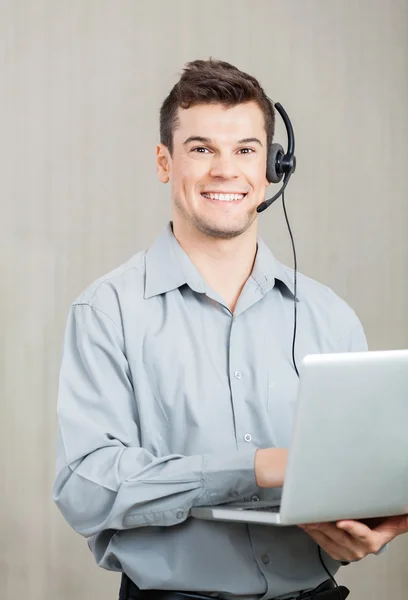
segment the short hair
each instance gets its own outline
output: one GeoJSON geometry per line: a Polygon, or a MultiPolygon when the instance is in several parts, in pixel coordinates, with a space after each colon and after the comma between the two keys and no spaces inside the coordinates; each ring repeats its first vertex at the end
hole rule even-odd
{"type": "Polygon", "coordinates": [[[258,105],[264,115],[265,127],[267,138],[267,149],[271,145],[274,134],[275,124],[275,113],[272,101],[267,96],[257,79],[227,62],[211,58],[207,60],[197,60],[186,63],[181,77],[162,104],[160,111],[160,142],[168,148],[171,156],[173,151],[173,133],[178,125],[178,117],[177,112],[179,107],[186,109],[199,104],[222,104],[228,107],[232,107],[238,104],[253,101],[258,105]]]}

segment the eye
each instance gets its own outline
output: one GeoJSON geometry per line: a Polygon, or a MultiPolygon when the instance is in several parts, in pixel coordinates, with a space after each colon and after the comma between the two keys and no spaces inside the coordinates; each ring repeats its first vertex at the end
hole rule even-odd
{"type": "MultiPolygon", "coordinates": [[[[204,154],[207,150],[209,152],[208,148],[204,147],[195,147],[191,149],[191,152],[200,153],[204,154]]],[[[241,153],[250,154],[250,153],[254,153],[256,151],[254,149],[247,147],[239,149],[240,154],[241,153]]]]}
{"type": "MultiPolygon", "coordinates": [[[[207,148],[203,147],[196,147],[191,150],[192,152],[204,150],[208,150],[207,148]]],[[[197,152],[200,153],[205,153],[203,152],[197,152]]]]}

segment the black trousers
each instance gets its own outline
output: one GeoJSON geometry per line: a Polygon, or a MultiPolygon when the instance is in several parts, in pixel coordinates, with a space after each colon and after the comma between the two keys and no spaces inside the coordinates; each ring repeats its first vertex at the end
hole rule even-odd
{"type": "MultiPolygon", "coordinates": [[[[123,573],[120,587],[119,600],[214,600],[214,598],[199,593],[191,592],[183,592],[159,590],[141,590],[123,573]]],[[[349,590],[343,586],[336,587],[329,578],[316,588],[299,596],[293,596],[298,600],[344,600],[349,594],[349,590]]]]}

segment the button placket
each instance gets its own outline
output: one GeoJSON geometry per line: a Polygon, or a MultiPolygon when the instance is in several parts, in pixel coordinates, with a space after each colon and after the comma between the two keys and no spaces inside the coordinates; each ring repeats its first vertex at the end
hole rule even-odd
{"type": "Polygon", "coordinates": [[[245,329],[245,325],[242,319],[233,319],[230,333],[229,348],[229,373],[232,407],[234,416],[236,441],[238,445],[246,445],[253,441],[253,432],[249,429],[253,427],[252,416],[249,409],[248,396],[249,392],[248,385],[251,380],[251,373],[245,373],[246,363],[249,358],[247,355],[247,348],[245,344],[246,337],[243,334],[245,329]]]}

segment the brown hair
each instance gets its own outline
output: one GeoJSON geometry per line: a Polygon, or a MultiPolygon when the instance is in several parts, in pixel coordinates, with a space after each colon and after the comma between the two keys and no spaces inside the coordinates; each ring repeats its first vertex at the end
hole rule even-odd
{"type": "Polygon", "coordinates": [[[171,156],[173,151],[173,131],[178,127],[178,117],[177,113],[178,107],[185,109],[198,104],[205,104],[218,103],[231,107],[244,102],[255,101],[264,114],[265,128],[267,135],[267,148],[269,148],[273,138],[275,125],[275,114],[272,101],[268,97],[259,83],[254,77],[240,70],[236,67],[226,62],[210,58],[209,60],[196,60],[186,64],[181,78],[174,86],[162,105],[160,111],[160,142],[167,147],[171,156]]]}

